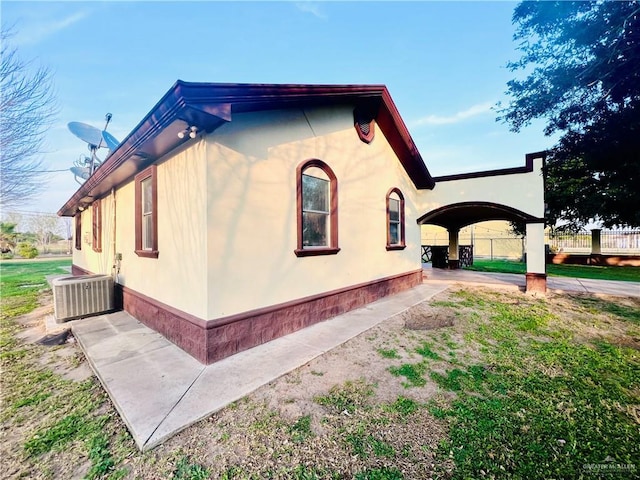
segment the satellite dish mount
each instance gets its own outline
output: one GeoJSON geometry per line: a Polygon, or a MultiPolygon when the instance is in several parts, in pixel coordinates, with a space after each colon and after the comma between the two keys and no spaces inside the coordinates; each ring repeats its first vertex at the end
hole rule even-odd
{"type": "Polygon", "coordinates": [[[112,114],[108,112],[105,116],[106,123],[104,129],[101,131],[97,128],[81,122],[69,122],[68,127],[72,134],[86,142],[91,153],[90,157],[82,156],[74,162],[74,166],[70,168],[76,181],[81,184],[90,177],[102,162],[98,157],[97,153],[100,148],[107,148],[112,152],[118,147],[119,141],[108,132],[106,130],[112,118],[112,114]]]}

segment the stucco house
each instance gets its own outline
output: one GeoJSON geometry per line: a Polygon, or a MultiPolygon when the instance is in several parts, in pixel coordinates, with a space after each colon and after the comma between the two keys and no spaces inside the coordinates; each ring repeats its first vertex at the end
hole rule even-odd
{"type": "Polygon", "coordinates": [[[433,223],[449,229],[450,265],[455,269],[459,229],[476,221],[498,219],[527,221],[527,289],[534,291],[546,290],[543,226],[544,208],[542,154],[529,154],[523,167],[447,177],[432,178],[385,85],[280,85],[193,83],[178,81],[57,213],[75,218],[73,274],[112,274],[122,308],[204,363],[212,362],[423,282],[419,224],[433,223]]]}

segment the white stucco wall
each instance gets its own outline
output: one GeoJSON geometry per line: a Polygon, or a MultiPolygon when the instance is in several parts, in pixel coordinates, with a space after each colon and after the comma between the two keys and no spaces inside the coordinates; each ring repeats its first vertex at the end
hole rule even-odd
{"type": "Polygon", "coordinates": [[[207,137],[207,156],[209,193],[208,204],[208,318],[216,318],[284,302],[414,270],[420,268],[420,231],[414,220],[418,212],[415,207],[416,191],[382,133],[377,129],[374,141],[368,145],[360,141],[354,129],[352,107],[281,111],[256,114],[234,115],[233,121],[207,137]],[[296,166],[311,158],[321,159],[331,167],[338,180],[339,254],[299,258],[294,254],[297,244],[296,208],[296,166]],[[398,187],[405,196],[407,249],[401,251],[386,251],[386,194],[391,187],[398,187]]]}

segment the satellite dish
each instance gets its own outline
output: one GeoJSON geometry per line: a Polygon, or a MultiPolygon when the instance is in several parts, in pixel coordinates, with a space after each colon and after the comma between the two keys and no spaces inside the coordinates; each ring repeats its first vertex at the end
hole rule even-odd
{"type": "Polygon", "coordinates": [[[86,180],[89,178],[90,174],[90,168],[88,167],[83,167],[75,166],[70,168],[70,170],[74,175],[75,178],[78,183],[83,183],[78,180],[78,177],[82,179],[82,180],[86,180]]]}
{"type": "Polygon", "coordinates": [[[102,137],[107,146],[110,151],[114,151],[118,146],[120,143],[113,135],[105,130],[103,131],[102,132],[102,137]]]}
{"type": "Polygon", "coordinates": [[[97,150],[101,147],[108,147],[110,151],[115,150],[119,144],[118,140],[105,130],[112,118],[112,113],[106,113],[105,118],[106,122],[104,130],[100,130],[97,128],[81,122],[72,122],[68,123],[68,127],[71,133],[88,144],[89,151],[91,152],[91,157],[81,156],[69,170],[74,174],[74,178],[79,184],[83,183],[78,179],[86,180],[92,175],[97,167],[101,165],[102,161],[97,156],[97,150]]]}
{"type": "Polygon", "coordinates": [[[80,122],[71,122],[67,125],[72,134],[89,144],[98,148],[102,146],[103,138],[102,131],[97,128],[87,124],[80,122]]]}

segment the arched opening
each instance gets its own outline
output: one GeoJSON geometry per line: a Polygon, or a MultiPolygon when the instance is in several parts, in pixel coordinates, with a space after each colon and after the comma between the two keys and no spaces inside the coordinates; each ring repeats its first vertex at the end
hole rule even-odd
{"type": "MultiPolygon", "coordinates": [[[[461,262],[466,265],[468,255],[473,256],[473,250],[469,253],[464,245],[461,249],[459,239],[459,233],[462,228],[481,222],[497,220],[525,223],[527,234],[526,252],[527,256],[527,290],[542,291],[546,288],[546,274],[546,270],[544,252],[544,219],[536,217],[509,206],[490,202],[462,202],[443,206],[430,211],[416,220],[419,225],[435,225],[445,228],[448,233],[448,246],[433,249],[431,261],[434,267],[454,269],[460,268],[461,262]]],[[[423,247],[423,260],[425,252],[423,247]]]]}
{"type": "Polygon", "coordinates": [[[443,206],[433,210],[418,218],[417,224],[431,224],[443,227],[448,230],[459,229],[472,224],[484,221],[495,220],[501,220],[530,223],[543,221],[545,219],[540,219],[514,208],[505,205],[489,202],[462,202],[443,206]]]}

